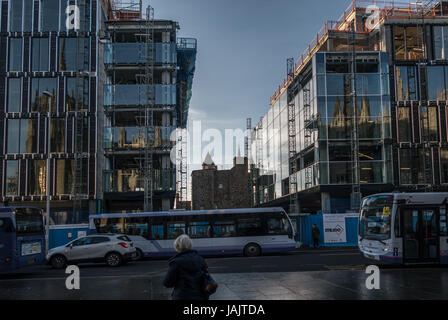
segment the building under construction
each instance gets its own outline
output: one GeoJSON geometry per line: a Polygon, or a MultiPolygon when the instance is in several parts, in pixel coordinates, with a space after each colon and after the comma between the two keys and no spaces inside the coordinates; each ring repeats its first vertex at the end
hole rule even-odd
{"type": "Polygon", "coordinates": [[[287,60],[287,76],[271,98],[269,110],[252,131],[250,142],[254,206],[281,205],[293,213],[311,213],[321,211],[325,213],[345,212],[358,209],[361,197],[374,193],[397,191],[448,191],[448,147],[446,106],[448,89],[448,52],[445,48],[445,40],[448,47],[448,2],[405,3],[382,1],[354,1],[338,20],[326,23],[300,58],[287,60]]]}
{"type": "MultiPolygon", "coordinates": [[[[1,201],[3,205],[30,205],[44,208],[48,193],[50,194],[52,223],[63,224],[86,222],[89,213],[171,209],[177,196],[181,201],[186,195],[186,189],[176,189],[176,177],[186,177],[186,167],[172,164],[169,155],[175,142],[170,140],[172,132],[178,127],[186,127],[196,56],[196,39],[177,39],[178,22],[155,19],[153,8],[143,8],[141,0],[88,0],[8,1],[2,0],[0,8],[1,43],[0,48],[0,175],[1,201]],[[79,25],[67,25],[67,5],[76,5],[79,9],[79,25]],[[47,174],[47,159],[51,169],[47,174]],[[47,189],[47,175],[51,184],[47,189]]],[[[179,163],[185,154],[180,151],[179,163]]]]}

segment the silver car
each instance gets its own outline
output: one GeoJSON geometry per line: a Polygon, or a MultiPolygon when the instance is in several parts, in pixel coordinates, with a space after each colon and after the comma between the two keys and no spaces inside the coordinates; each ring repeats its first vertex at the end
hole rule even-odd
{"type": "Polygon", "coordinates": [[[106,262],[109,266],[113,267],[121,265],[135,258],[137,254],[133,243],[126,235],[114,234],[102,234],[100,235],[93,235],[79,238],[63,246],[60,246],[49,250],[47,257],[47,263],[58,269],[63,268],[69,263],[98,262],[106,262]]]}

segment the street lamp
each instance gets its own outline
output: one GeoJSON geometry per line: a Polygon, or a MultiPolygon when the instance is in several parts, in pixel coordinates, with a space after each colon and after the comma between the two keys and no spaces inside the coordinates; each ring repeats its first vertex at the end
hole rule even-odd
{"type": "Polygon", "coordinates": [[[46,252],[48,255],[49,245],[49,234],[50,212],[50,163],[51,151],[50,144],[51,140],[50,137],[51,133],[50,129],[51,119],[52,105],[51,107],[53,94],[48,91],[43,91],[43,95],[45,95],[48,99],[48,105],[49,109],[48,116],[48,122],[47,145],[47,166],[46,189],[46,217],[45,222],[46,244],[46,252]]]}

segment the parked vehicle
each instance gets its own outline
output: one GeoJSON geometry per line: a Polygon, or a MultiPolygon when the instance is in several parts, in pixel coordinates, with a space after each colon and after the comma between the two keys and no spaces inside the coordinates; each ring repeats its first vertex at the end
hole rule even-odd
{"type": "Polygon", "coordinates": [[[93,235],[79,238],[63,246],[60,246],[49,250],[47,257],[47,263],[58,269],[63,268],[70,263],[99,262],[104,262],[111,267],[115,267],[123,264],[135,258],[137,253],[133,243],[126,235],[114,234],[102,234],[100,235],[93,235]]]}

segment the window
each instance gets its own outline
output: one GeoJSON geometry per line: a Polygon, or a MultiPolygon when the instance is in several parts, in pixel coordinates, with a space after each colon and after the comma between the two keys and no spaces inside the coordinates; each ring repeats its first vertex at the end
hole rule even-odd
{"type": "Polygon", "coordinates": [[[126,218],[125,221],[125,234],[130,235],[143,236],[147,236],[148,230],[148,218],[140,217],[142,218],[126,218]]]}
{"type": "Polygon", "coordinates": [[[445,67],[441,66],[428,66],[427,69],[427,99],[436,101],[441,100],[446,100],[446,94],[445,71],[445,67]]]}
{"type": "Polygon", "coordinates": [[[418,100],[418,91],[417,86],[418,80],[417,70],[415,66],[396,66],[396,95],[397,101],[403,101],[418,100]]]}
{"type": "Polygon", "coordinates": [[[154,223],[152,222],[150,226],[150,240],[159,240],[164,239],[164,224],[161,222],[158,223],[154,222],[154,223]]]}
{"type": "Polygon", "coordinates": [[[22,90],[21,86],[22,80],[19,78],[8,78],[8,86],[7,107],[7,112],[21,112],[21,98],[22,90]]]}
{"type": "Polygon", "coordinates": [[[33,119],[7,119],[7,134],[8,138],[7,153],[37,153],[37,120],[33,119]]]}
{"type": "Polygon", "coordinates": [[[49,38],[32,38],[32,71],[49,71],[49,38]]]}
{"type": "Polygon", "coordinates": [[[75,78],[67,78],[66,93],[66,111],[76,111],[78,107],[80,111],[88,111],[89,101],[89,81],[87,78],[83,80],[78,80],[75,78]],[[82,99],[76,99],[76,96],[81,96],[85,93],[82,99]],[[78,91],[76,90],[77,85],[76,81],[79,81],[78,86],[79,84],[78,91]],[[77,100],[80,105],[76,104],[77,100]]]}
{"type": "Polygon", "coordinates": [[[211,230],[210,223],[205,221],[204,222],[194,221],[195,222],[190,222],[188,226],[188,235],[192,238],[207,238],[211,237],[211,230]]]}
{"type": "Polygon", "coordinates": [[[46,194],[46,160],[29,160],[28,165],[28,195],[42,195],[46,194]]]}
{"type": "Polygon", "coordinates": [[[439,213],[440,232],[440,236],[446,236],[448,235],[447,218],[447,212],[446,207],[444,208],[441,207],[439,213]]]}
{"type": "Polygon", "coordinates": [[[117,239],[128,242],[132,242],[132,241],[129,237],[125,236],[121,236],[117,237],[117,239]]]}
{"type": "Polygon", "coordinates": [[[92,243],[93,238],[91,237],[85,237],[80,239],[79,239],[73,242],[72,245],[75,246],[83,246],[92,244],[93,242],[92,243]]]}
{"type": "Polygon", "coordinates": [[[425,172],[424,167],[425,160],[429,162],[429,151],[422,149],[417,150],[407,149],[399,149],[400,169],[400,184],[420,184],[431,183],[432,179],[432,172],[425,172]]]}
{"type": "Polygon", "coordinates": [[[58,31],[59,17],[59,0],[41,0],[40,12],[40,16],[41,30],[39,31],[58,31]]]}
{"type": "Polygon", "coordinates": [[[397,109],[398,127],[398,138],[400,142],[411,142],[412,138],[411,116],[411,109],[408,107],[398,107],[397,109]]]}
{"type": "Polygon", "coordinates": [[[289,234],[291,230],[290,229],[290,225],[288,220],[284,217],[279,216],[273,217],[268,216],[267,219],[267,228],[268,234],[275,235],[282,235],[289,234]]]}
{"type": "Polygon", "coordinates": [[[436,142],[439,140],[438,121],[438,112],[437,107],[421,107],[421,116],[422,140],[428,142],[436,142]]]}
{"type": "Polygon", "coordinates": [[[17,230],[17,236],[30,235],[43,234],[44,230],[43,229],[43,220],[42,215],[40,210],[28,208],[15,209],[15,214],[17,230]]]}
{"type": "Polygon", "coordinates": [[[51,118],[50,137],[51,149],[51,153],[64,153],[65,151],[65,122],[66,124],[65,118],[51,118]]]}
{"type": "Polygon", "coordinates": [[[436,60],[444,60],[448,58],[448,27],[446,26],[435,26],[433,27],[434,39],[434,56],[436,60]]]}
{"type": "Polygon", "coordinates": [[[88,70],[89,64],[88,65],[90,51],[88,47],[89,47],[89,38],[59,38],[59,71],[75,71],[80,69],[84,70],[88,70]],[[86,55],[87,61],[81,56],[81,51],[86,55]]]}
{"type": "Polygon", "coordinates": [[[167,224],[167,238],[170,239],[175,239],[179,236],[186,233],[185,223],[183,222],[173,222],[167,224]]]}
{"type": "Polygon", "coordinates": [[[9,41],[9,71],[22,71],[22,38],[10,38],[9,41]]]}
{"type": "Polygon", "coordinates": [[[31,82],[31,112],[47,112],[51,109],[52,112],[56,112],[57,106],[56,101],[57,101],[56,97],[57,87],[57,78],[33,78],[31,82]]]}
{"type": "Polygon", "coordinates": [[[74,190],[74,160],[63,159],[59,159],[56,163],[56,189],[57,195],[64,195],[73,194],[74,190]]]}
{"type": "Polygon", "coordinates": [[[124,233],[124,218],[105,218],[101,219],[95,219],[94,222],[96,229],[98,233],[113,233],[115,234],[120,233],[124,233]]]}
{"type": "Polygon", "coordinates": [[[6,233],[10,233],[14,232],[14,226],[11,219],[9,218],[0,218],[0,235],[2,235],[6,233]]]}
{"type": "MultiPolygon", "coordinates": [[[[22,31],[22,15],[23,5],[22,0],[17,0],[13,1],[9,1],[10,5],[10,11],[9,15],[10,19],[9,24],[9,31],[14,32],[18,32],[22,31]]],[[[31,1],[27,1],[25,2],[29,2],[31,1]]]]}
{"type": "Polygon", "coordinates": [[[223,220],[221,221],[215,221],[213,228],[214,233],[214,237],[232,237],[236,236],[236,225],[234,220],[223,220]]]}
{"type": "Polygon", "coordinates": [[[419,26],[394,26],[394,38],[395,58],[398,60],[417,60],[425,58],[425,50],[423,38],[423,29],[419,26]]]}
{"type": "Polygon", "coordinates": [[[18,195],[18,179],[19,161],[17,160],[8,160],[10,161],[6,161],[6,188],[5,192],[6,196],[14,196],[18,195]]]}
{"type": "Polygon", "coordinates": [[[92,242],[90,243],[94,244],[98,244],[101,243],[110,242],[110,239],[107,237],[92,237],[92,242]]]}
{"type": "Polygon", "coordinates": [[[238,221],[238,236],[260,236],[265,234],[265,231],[262,225],[262,221],[261,218],[255,217],[251,218],[239,218],[238,221]]]}

